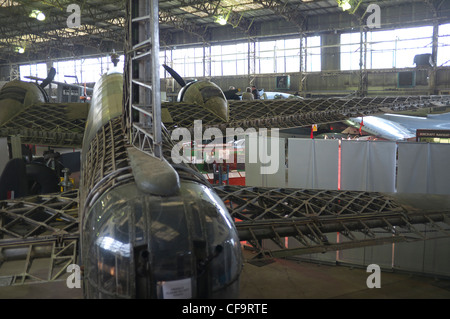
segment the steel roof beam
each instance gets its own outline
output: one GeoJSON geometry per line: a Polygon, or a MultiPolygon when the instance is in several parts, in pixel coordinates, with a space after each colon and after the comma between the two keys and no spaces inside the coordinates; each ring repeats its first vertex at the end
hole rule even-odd
{"type": "Polygon", "coordinates": [[[280,0],[254,0],[255,3],[261,4],[264,8],[272,10],[273,12],[282,17],[287,21],[292,23],[298,27],[302,32],[306,28],[307,18],[300,12],[299,7],[300,3],[297,5],[289,5],[288,3],[289,1],[284,2],[280,0]]]}

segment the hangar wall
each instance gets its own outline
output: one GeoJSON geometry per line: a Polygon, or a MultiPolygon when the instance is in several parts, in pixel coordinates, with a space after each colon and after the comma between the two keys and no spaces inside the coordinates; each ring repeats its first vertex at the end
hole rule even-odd
{"type": "MultiPolygon", "coordinates": [[[[300,72],[292,73],[255,75],[253,82],[257,88],[267,91],[273,91],[293,93],[298,92],[305,97],[312,97],[332,95],[338,95],[345,96],[354,93],[358,90],[359,80],[360,76],[358,71],[322,71],[324,72],[298,73],[300,72]],[[276,88],[276,78],[281,75],[289,75],[290,81],[290,90],[281,90],[276,88]],[[300,84],[302,80],[302,90],[300,90],[300,84]]],[[[410,95],[449,94],[450,90],[450,67],[441,67],[436,70],[436,78],[435,87],[430,86],[428,80],[431,70],[410,68],[404,69],[367,70],[367,89],[368,96],[387,96],[410,95]],[[415,71],[416,75],[416,86],[409,88],[398,88],[398,73],[403,71],[415,71]]],[[[224,90],[227,90],[231,85],[245,92],[246,87],[250,86],[250,78],[247,76],[224,76],[220,77],[213,77],[209,79],[224,90]]],[[[175,82],[174,90],[170,89],[166,80],[162,78],[161,85],[161,89],[168,92],[168,96],[172,93],[175,97],[180,88],[175,82]]]]}
{"type": "MultiPolygon", "coordinates": [[[[299,92],[304,96],[315,95],[338,94],[345,95],[356,92],[360,86],[360,71],[341,71],[339,55],[339,37],[341,33],[350,32],[359,32],[361,27],[365,26],[365,21],[359,20],[357,16],[342,12],[335,14],[309,16],[305,29],[300,29],[298,21],[279,21],[256,24],[252,34],[243,31],[238,27],[210,29],[200,38],[194,35],[186,36],[182,33],[171,33],[169,37],[160,36],[164,42],[161,47],[168,47],[192,45],[208,46],[239,41],[257,42],[266,39],[279,39],[285,37],[302,35],[307,36],[322,36],[322,50],[321,72],[305,73],[296,72],[281,74],[250,74],[246,76],[238,76],[209,78],[225,90],[230,86],[234,86],[244,91],[247,86],[254,84],[259,88],[263,88],[267,91],[275,91],[276,76],[283,75],[290,75],[290,93],[299,92]]],[[[450,91],[450,68],[429,68],[417,69],[411,60],[411,68],[403,69],[388,69],[366,70],[368,95],[402,95],[437,94],[450,91]],[[405,88],[398,88],[398,71],[416,71],[416,83],[413,87],[405,88]]],[[[441,16],[433,11],[427,3],[423,2],[385,8],[381,7],[381,20],[382,30],[435,25],[448,23],[450,18],[441,16]]],[[[450,9],[450,2],[444,2],[441,7],[442,13],[450,9]]]]}
{"type": "MultiPolygon", "coordinates": [[[[187,34],[181,30],[178,32],[160,30],[160,36],[161,46],[173,47],[174,46],[211,44],[211,45],[223,42],[253,39],[270,36],[275,38],[288,35],[297,35],[301,33],[308,35],[318,35],[323,32],[337,32],[359,31],[360,26],[366,26],[365,21],[360,21],[357,15],[350,15],[344,12],[333,14],[321,14],[309,16],[305,27],[302,30],[299,25],[301,21],[285,19],[286,21],[278,20],[252,24],[253,28],[250,30],[230,25],[225,28],[209,28],[202,33],[194,34],[187,34]]],[[[429,25],[437,18],[440,23],[450,22],[449,17],[436,16],[430,6],[424,2],[415,2],[410,4],[406,4],[385,8],[381,7],[381,12],[380,16],[383,29],[389,29],[413,27],[429,25]]],[[[450,8],[450,3],[446,0],[442,5],[440,10],[447,13],[450,8]]]]}

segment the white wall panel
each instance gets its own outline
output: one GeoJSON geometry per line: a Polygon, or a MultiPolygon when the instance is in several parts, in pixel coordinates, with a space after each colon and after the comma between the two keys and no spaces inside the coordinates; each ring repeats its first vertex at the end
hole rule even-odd
{"type": "Polygon", "coordinates": [[[246,185],[249,186],[272,187],[286,187],[286,171],[285,140],[282,138],[260,136],[256,138],[252,137],[246,136],[245,161],[246,185]]]}
{"type": "Polygon", "coordinates": [[[262,170],[263,186],[268,187],[286,187],[286,161],[285,142],[285,138],[277,138],[271,137],[263,139],[265,141],[261,146],[266,148],[262,154],[267,154],[269,158],[265,160],[262,157],[262,170]]]}
{"type": "Polygon", "coordinates": [[[402,193],[427,193],[428,169],[428,144],[424,143],[399,143],[398,148],[398,161],[397,184],[397,192],[402,193]]]}
{"type": "Polygon", "coordinates": [[[363,141],[343,140],[341,146],[341,190],[389,192],[395,192],[396,146],[396,142],[370,141],[363,141]]]}
{"type": "Polygon", "coordinates": [[[261,171],[261,163],[258,158],[257,154],[258,150],[257,146],[258,138],[250,136],[246,136],[245,139],[245,180],[246,186],[257,186],[261,187],[263,185],[261,171]]]}
{"type": "Polygon", "coordinates": [[[288,139],[288,186],[294,188],[326,189],[337,190],[338,186],[339,140],[292,139],[288,139]]]}
{"type": "Polygon", "coordinates": [[[430,155],[430,161],[428,178],[428,193],[435,194],[450,194],[450,144],[441,144],[429,143],[430,155]]]}
{"type": "Polygon", "coordinates": [[[442,194],[450,194],[450,144],[416,143],[399,143],[398,152],[398,164],[397,191],[400,193],[419,193],[442,194]]]}

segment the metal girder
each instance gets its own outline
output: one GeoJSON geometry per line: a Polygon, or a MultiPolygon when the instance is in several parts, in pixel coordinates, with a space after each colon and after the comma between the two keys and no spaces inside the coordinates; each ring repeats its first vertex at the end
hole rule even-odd
{"type": "Polygon", "coordinates": [[[254,35],[255,31],[252,20],[245,17],[240,13],[233,10],[233,8],[225,8],[221,6],[221,1],[207,1],[209,2],[194,0],[182,0],[180,1],[183,5],[191,7],[199,11],[205,13],[209,17],[213,17],[219,14],[228,15],[227,23],[231,25],[235,28],[239,28],[250,36],[254,35]]]}
{"type": "MultiPolygon", "coordinates": [[[[209,42],[209,31],[207,27],[198,25],[187,19],[179,15],[174,14],[171,10],[165,10],[159,9],[159,20],[160,24],[168,24],[182,31],[184,31],[194,35],[200,38],[202,42],[209,42]]],[[[170,37],[170,31],[168,34],[161,30],[161,39],[166,42],[170,39],[165,39],[170,37]]]]}
{"type": "Polygon", "coordinates": [[[283,17],[287,21],[292,23],[298,27],[300,31],[304,30],[306,26],[307,18],[301,12],[298,7],[302,2],[296,5],[292,5],[288,4],[288,1],[284,2],[280,0],[254,0],[255,3],[259,3],[265,8],[272,10],[275,13],[283,17]]]}
{"type": "Polygon", "coordinates": [[[79,6],[82,11],[81,16],[81,26],[69,28],[67,21],[70,14],[67,10],[68,5],[74,3],[70,1],[52,1],[17,1],[20,5],[3,7],[0,16],[0,46],[9,47],[10,56],[3,55],[3,59],[18,59],[18,55],[14,53],[14,48],[18,46],[26,47],[24,56],[32,57],[34,53],[44,53],[51,57],[58,57],[57,51],[67,51],[77,55],[84,53],[78,51],[77,45],[88,46],[98,49],[103,41],[115,42],[122,44],[124,34],[123,23],[124,12],[123,1],[111,0],[99,3],[85,2],[79,6]],[[43,22],[28,17],[32,9],[39,9],[46,13],[46,18],[43,22]],[[14,18],[14,24],[10,19],[14,18]]]}

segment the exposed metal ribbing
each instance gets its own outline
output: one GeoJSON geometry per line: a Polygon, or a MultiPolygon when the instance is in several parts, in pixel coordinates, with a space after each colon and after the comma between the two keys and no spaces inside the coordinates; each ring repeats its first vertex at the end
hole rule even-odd
{"type": "Polygon", "coordinates": [[[22,142],[26,143],[59,147],[79,147],[82,145],[84,130],[86,123],[86,117],[81,115],[71,119],[68,113],[71,109],[70,105],[58,104],[46,104],[35,104],[22,111],[19,116],[14,117],[9,121],[0,127],[0,136],[21,135],[22,142]]]}
{"type": "Polygon", "coordinates": [[[246,129],[251,127],[258,128],[287,128],[308,126],[314,124],[329,123],[341,121],[351,117],[374,115],[390,111],[394,112],[419,109],[433,106],[433,103],[442,103],[446,105],[450,104],[450,96],[406,96],[402,97],[378,97],[345,99],[341,98],[317,99],[288,99],[245,101],[229,101],[230,118],[229,122],[223,122],[216,116],[205,111],[201,106],[184,103],[163,103],[161,108],[166,108],[174,121],[165,124],[170,131],[177,127],[191,128],[195,120],[202,119],[203,130],[209,127],[218,127],[224,131],[227,127],[232,128],[241,128],[246,129]]]}
{"type": "Polygon", "coordinates": [[[215,189],[224,202],[235,221],[240,239],[247,241],[260,252],[278,257],[299,254],[319,252],[352,248],[403,241],[410,241],[450,237],[450,211],[447,206],[434,204],[433,210],[426,211],[409,205],[405,202],[387,194],[373,192],[314,190],[234,186],[216,186],[215,189]],[[260,241],[264,239],[270,239],[281,248],[277,251],[266,251],[260,241]],[[290,237],[298,244],[291,248],[286,248],[282,238],[290,237]]]}
{"type": "Polygon", "coordinates": [[[86,198],[96,185],[106,177],[125,167],[129,167],[127,151],[126,150],[127,145],[122,127],[122,120],[120,116],[106,123],[97,133],[91,142],[89,148],[84,157],[85,161],[82,163],[83,167],[83,175],[81,179],[82,184],[79,188],[83,190],[80,201],[84,206],[86,198]]]}

